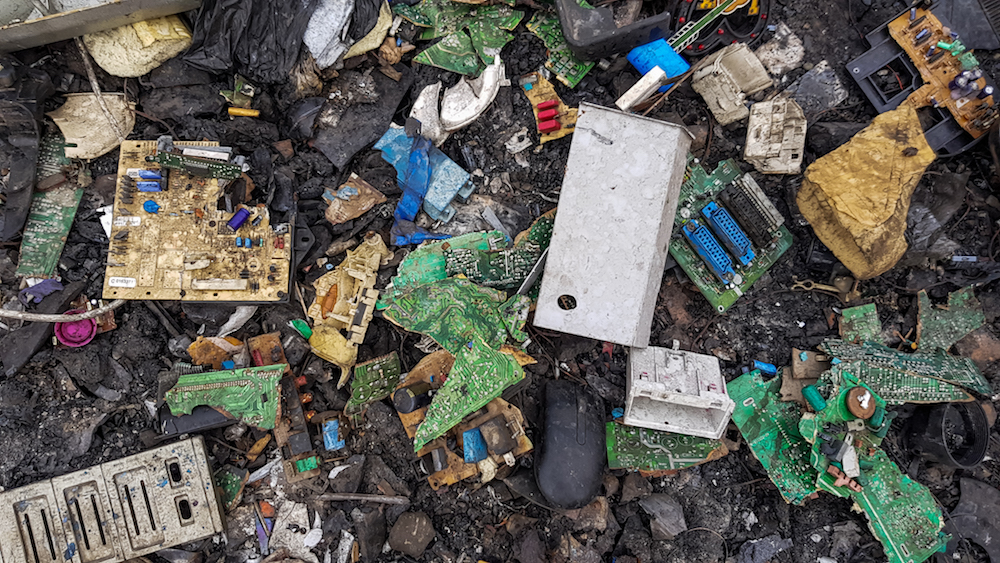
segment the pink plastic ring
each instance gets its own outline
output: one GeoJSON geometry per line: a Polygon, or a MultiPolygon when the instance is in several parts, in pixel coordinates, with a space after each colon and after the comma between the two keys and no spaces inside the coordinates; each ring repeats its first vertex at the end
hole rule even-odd
{"type": "MultiPolygon", "coordinates": [[[[55,323],[54,332],[58,342],[69,347],[81,347],[91,342],[97,333],[97,323],[95,319],[89,319],[71,322],[67,322],[55,323]]],[[[87,312],[81,309],[75,309],[64,312],[67,315],[73,315],[87,312]]]]}

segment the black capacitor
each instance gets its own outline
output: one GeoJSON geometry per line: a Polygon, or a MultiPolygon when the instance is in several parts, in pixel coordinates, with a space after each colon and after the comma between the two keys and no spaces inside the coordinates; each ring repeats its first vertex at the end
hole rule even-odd
{"type": "Polygon", "coordinates": [[[394,406],[398,412],[406,414],[410,413],[430,404],[432,398],[430,393],[431,389],[429,384],[425,382],[419,382],[414,385],[397,390],[393,396],[393,402],[394,406]]]}

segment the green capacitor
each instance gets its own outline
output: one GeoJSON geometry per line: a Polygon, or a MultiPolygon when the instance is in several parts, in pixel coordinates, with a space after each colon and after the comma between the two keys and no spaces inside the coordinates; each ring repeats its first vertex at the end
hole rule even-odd
{"type": "Polygon", "coordinates": [[[815,412],[819,412],[825,409],[827,405],[826,401],[814,385],[804,386],[802,390],[803,397],[815,412]]]}

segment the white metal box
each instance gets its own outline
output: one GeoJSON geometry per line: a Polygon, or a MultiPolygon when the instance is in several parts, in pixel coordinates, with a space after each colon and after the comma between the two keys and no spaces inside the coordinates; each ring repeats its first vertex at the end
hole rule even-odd
{"type": "Polygon", "coordinates": [[[724,432],[735,406],[734,401],[727,395],[726,384],[716,357],[684,351],[658,347],[641,348],[630,349],[627,371],[627,385],[624,424],[708,438],[719,439],[724,432]]]}
{"type": "Polygon", "coordinates": [[[0,493],[0,560],[4,563],[113,563],[137,557],[179,544],[199,540],[224,531],[224,523],[201,436],[186,440],[59,477],[0,493]]]}
{"type": "Polygon", "coordinates": [[[587,103],[581,103],[566,169],[534,319],[535,326],[635,347],[648,346],[652,318],[665,264],[691,137],[684,127],[587,103]]]}

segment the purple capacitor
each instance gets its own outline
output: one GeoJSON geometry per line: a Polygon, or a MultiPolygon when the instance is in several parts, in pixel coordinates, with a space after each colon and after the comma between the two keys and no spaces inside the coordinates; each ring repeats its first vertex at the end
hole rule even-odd
{"type": "Polygon", "coordinates": [[[251,215],[250,211],[245,208],[239,208],[234,214],[232,218],[226,224],[235,232],[242,226],[251,215]]]}
{"type": "Polygon", "coordinates": [[[978,99],[984,99],[988,97],[993,95],[994,91],[994,86],[987,85],[981,90],[977,96],[978,99]]]}

